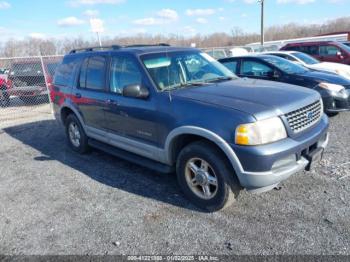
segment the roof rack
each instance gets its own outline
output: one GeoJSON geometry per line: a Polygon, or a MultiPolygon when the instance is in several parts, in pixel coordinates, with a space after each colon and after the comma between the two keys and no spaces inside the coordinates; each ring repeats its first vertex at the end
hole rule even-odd
{"type": "Polygon", "coordinates": [[[169,46],[171,45],[164,43],[161,43],[157,44],[142,44],[128,45],[122,46],[118,45],[106,46],[100,46],[77,49],[74,49],[70,51],[70,54],[73,54],[81,52],[89,52],[101,50],[117,50],[123,48],[129,48],[148,47],[164,46],[164,47],[169,46]]]}
{"type": "Polygon", "coordinates": [[[70,51],[70,55],[71,54],[82,52],[90,52],[98,50],[108,50],[112,49],[113,50],[117,50],[123,47],[118,45],[113,45],[111,46],[100,46],[84,48],[78,49],[74,49],[70,51]]]}

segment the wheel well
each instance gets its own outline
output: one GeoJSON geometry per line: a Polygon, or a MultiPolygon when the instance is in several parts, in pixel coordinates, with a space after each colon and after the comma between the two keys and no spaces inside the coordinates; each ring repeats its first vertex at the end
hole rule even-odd
{"type": "Polygon", "coordinates": [[[232,169],[234,169],[231,163],[227,157],[224,151],[214,142],[204,137],[197,135],[187,134],[183,134],[185,135],[180,135],[174,139],[172,143],[171,150],[171,161],[172,163],[176,163],[177,158],[182,149],[186,147],[188,145],[195,142],[201,141],[205,142],[218,149],[222,154],[222,155],[232,169]]]}
{"type": "Polygon", "coordinates": [[[76,115],[75,114],[70,108],[66,107],[64,107],[63,109],[62,107],[61,114],[61,119],[63,124],[67,123],[66,122],[67,117],[71,114],[72,114],[76,115]]]}

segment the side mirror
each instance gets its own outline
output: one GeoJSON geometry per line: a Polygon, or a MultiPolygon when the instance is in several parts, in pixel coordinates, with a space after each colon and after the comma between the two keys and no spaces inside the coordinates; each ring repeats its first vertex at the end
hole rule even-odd
{"type": "Polygon", "coordinates": [[[145,99],[149,97],[149,93],[148,89],[138,84],[131,84],[133,85],[128,85],[123,88],[123,93],[122,91],[123,96],[128,97],[143,99],[145,99]]]}
{"type": "Polygon", "coordinates": [[[342,53],[343,52],[338,51],[336,54],[338,58],[339,57],[341,59],[345,58],[344,57],[342,53]]]}
{"type": "Polygon", "coordinates": [[[281,75],[280,74],[278,71],[270,71],[272,72],[268,72],[268,77],[271,78],[276,79],[280,78],[281,75]]]}

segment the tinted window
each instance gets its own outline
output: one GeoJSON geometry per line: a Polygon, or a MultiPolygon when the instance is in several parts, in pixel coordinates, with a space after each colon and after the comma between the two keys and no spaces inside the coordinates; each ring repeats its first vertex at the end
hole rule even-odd
{"type": "Polygon", "coordinates": [[[252,61],[243,61],[241,71],[242,74],[248,76],[268,76],[269,74],[269,73],[273,72],[273,69],[270,67],[258,62],[252,61]]]}
{"type": "Polygon", "coordinates": [[[76,57],[72,57],[66,56],[68,57],[65,57],[62,63],[58,66],[56,71],[55,72],[54,83],[55,85],[68,86],[72,85],[74,80],[75,72],[75,67],[77,59],[76,57]]]}
{"type": "Polygon", "coordinates": [[[311,46],[307,47],[307,52],[304,52],[311,55],[319,55],[319,46],[315,45],[316,46],[311,46]]]}
{"type": "Polygon", "coordinates": [[[56,70],[58,66],[58,63],[53,63],[51,64],[47,64],[47,69],[49,76],[53,76],[54,75],[56,70]]]}
{"type": "Polygon", "coordinates": [[[81,68],[79,80],[79,87],[82,88],[86,88],[86,75],[88,63],[89,59],[87,58],[86,58],[83,63],[81,68]]]}
{"type": "Polygon", "coordinates": [[[339,48],[335,46],[328,45],[326,46],[321,46],[320,49],[320,55],[325,56],[334,56],[338,53],[336,52],[340,52],[340,49],[339,48]]]}
{"type": "Polygon", "coordinates": [[[111,67],[110,90],[114,93],[121,94],[123,89],[124,88],[129,85],[141,85],[142,79],[142,75],[136,63],[132,59],[125,57],[113,57],[112,60],[111,67]]]}
{"type": "Polygon", "coordinates": [[[300,51],[300,47],[298,46],[289,46],[283,49],[285,50],[296,51],[300,51]]]}
{"type": "Polygon", "coordinates": [[[88,89],[99,90],[103,90],[105,87],[105,70],[106,60],[104,57],[100,56],[95,56],[97,57],[91,57],[89,60],[86,72],[86,88],[88,89]]]}
{"type": "Polygon", "coordinates": [[[231,72],[236,73],[237,67],[237,61],[226,61],[228,62],[223,62],[223,63],[231,72]]]}

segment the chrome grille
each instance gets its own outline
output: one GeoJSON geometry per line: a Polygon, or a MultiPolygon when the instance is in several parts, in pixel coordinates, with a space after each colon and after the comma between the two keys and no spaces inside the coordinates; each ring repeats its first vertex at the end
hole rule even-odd
{"type": "Polygon", "coordinates": [[[323,112],[322,104],[320,100],[316,102],[311,104],[307,106],[294,111],[289,113],[285,115],[288,122],[289,126],[294,133],[298,133],[312,126],[318,122],[322,116],[323,112]]]}

